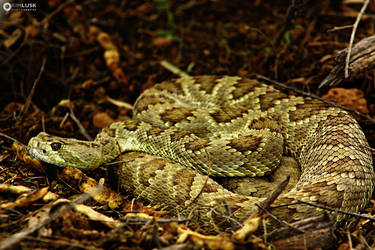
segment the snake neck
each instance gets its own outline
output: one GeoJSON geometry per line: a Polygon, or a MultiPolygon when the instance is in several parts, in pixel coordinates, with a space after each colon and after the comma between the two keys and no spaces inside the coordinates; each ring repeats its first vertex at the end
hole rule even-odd
{"type": "Polygon", "coordinates": [[[99,144],[100,149],[101,153],[101,165],[104,164],[108,163],[112,161],[118,157],[122,152],[126,151],[128,151],[123,149],[120,145],[119,141],[113,136],[111,136],[111,134],[107,132],[109,128],[107,128],[97,135],[93,143],[99,144]]]}

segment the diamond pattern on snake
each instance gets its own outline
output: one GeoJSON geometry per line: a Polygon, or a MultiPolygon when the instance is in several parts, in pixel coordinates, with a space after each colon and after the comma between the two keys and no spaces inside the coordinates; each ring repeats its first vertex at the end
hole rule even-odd
{"type": "MultiPolygon", "coordinates": [[[[117,172],[121,186],[124,191],[153,204],[164,204],[171,214],[187,216],[209,230],[225,229],[233,225],[233,221],[240,223],[258,208],[254,205],[261,203],[270,191],[274,190],[286,175],[291,175],[293,181],[272,205],[269,212],[288,222],[321,214],[323,210],[301,204],[278,207],[301,200],[350,212],[359,212],[369,203],[374,187],[374,175],[372,158],[366,138],[356,120],[345,111],[325,104],[318,100],[285,94],[271,86],[255,80],[234,76],[196,76],[165,81],[148,89],[141,94],[134,105],[133,119],[114,123],[104,129],[90,142],[67,138],[61,138],[42,132],[28,142],[29,153],[40,160],[60,166],[72,166],[89,170],[114,160],[121,155],[123,162],[117,172]],[[224,187],[216,181],[221,180],[224,187]]],[[[349,217],[340,213],[332,213],[330,217],[339,222],[345,222],[349,217]]]]}

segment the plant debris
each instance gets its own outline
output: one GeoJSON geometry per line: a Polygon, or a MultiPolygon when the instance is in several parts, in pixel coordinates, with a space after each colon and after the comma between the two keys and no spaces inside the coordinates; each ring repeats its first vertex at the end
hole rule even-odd
{"type": "MultiPolygon", "coordinates": [[[[237,75],[249,77],[256,73],[283,83],[289,88],[276,87],[290,94],[300,90],[315,96],[322,96],[364,114],[356,117],[362,126],[371,146],[375,145],[375,124],[365,122],[375,117],[374,64],[374,6],[366,0],[357,5],[342,1],[272,1],[210,0],[99,1],[49,0],[37,3],[35,11],[15,7],[7,12],[1,9],[0,46],[0,72],[2,80],[0,89],[0,249],[12,247],[23,249],[43,248],[140,249],[246,249],[332,248],[345,249],[375,248],[374,221],[365,218],[353,218],[348,229],[334,229],[326,217],[301,221],[293,225],[283,225],[275,232],[262,232],[262,220],[267,214],[258,214],[248,220],[245,236],[236,239],[233,234],[223,233],[211,235],[190,223],[187,228],[188,218],[171,218],[162,205],[150,207],[127,194],[120,193],[111,165],[83,173],[77,169],[52,167],[28,156],[24,145],[41,130],[63,137],[92,138],[105,126],[113,121],[131,119],[133,103],[142,91],[158,82],[182,75],[237,75]],[[332,83],[340,84],[339,89],[330,89],[332,83]],[[350,74],[345,77],[345,66],[350,74]]],[[[369,216],[375,215],[375,206],[373,201],[363,213],[369,216]]]]}

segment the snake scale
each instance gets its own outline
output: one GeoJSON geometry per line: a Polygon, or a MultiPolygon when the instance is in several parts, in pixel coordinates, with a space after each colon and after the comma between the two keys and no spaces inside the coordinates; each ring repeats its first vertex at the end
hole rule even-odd
{"type": "MultiPolygon", "coordinates": [[[[160,83],[144,91],[134,104],[133,119],[114,123],[102,130],[92,142],[56,137],[43,132],[29,141],[28,148],[30,154],[46,162],[61,166],[69,165],[84,169],[93,169],[120,156],[123,162],[117,173],[122,189],[154,204],[164,204],[172,214],[188,216],[205,228],[214,230],[227,227],[243,220],[258,209],[255,205],[266,199],[233,193],[216,182],[213,178],[218,177],[233,180],[269,176],[280,163],[282,155],[292,155],[299,164],[301,175],[296,185],[279,196],[269,210],[279,218],[290,222],[322,213],[320,209],[302,204],[279,206],[300,200],[350,212],[358,212],[366,206],[373,192],[375,179],[371,153],[366,139],[356,120],[345,111],[328,105],[318,100],[285,94],[271,86],[255,80],[233,76],[198,76],[176,79],[160,83]]],[[[337,221],[344,222],[348,216],[340,213],[330,215],[337,221]]],[[[274,187],[271,181],[270,191],[274,187]]]]}

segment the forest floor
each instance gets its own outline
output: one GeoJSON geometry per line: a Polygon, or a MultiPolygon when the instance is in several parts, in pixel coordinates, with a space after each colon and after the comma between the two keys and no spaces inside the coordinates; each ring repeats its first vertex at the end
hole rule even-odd
{"type": "MultiPolygon", "coordinates": [[[[82,173],[75,179],[64,178],[64,170],[42,165],[28,158],[23,146],[32,137],[43,131],[60,136],[87,139],[87,134],[93,137],[103,128],[114,121],[131,117],[131,106],[142,91],[159,82],[178,77],[166,64],[192,75],[235,75],[250,77],[259,74],[292,87],[336,102],[370,117],[375,115],[374,70],[369,70],[341,82],[339,88],[319,85],[335,66],[334,54],[348,47],[353,26],[362,5],[350,5],[337,1],[317,1],[299,6],[290,6],[291,2],[310,2],[306,1],[287,1],[197,0],[175,1],[162,0],[146,1],[69,1],[50,0],[38,4],[35,10],[13,10],[1,16],[0,41],[0,134],[0,148],[0,248],[28,249],[33,248],[147,249],[154,248],[175,249],[198,248],[251,248],[268,249],[271,245],[281,248],[292,241],[268,242],[261,233],[252,235],[242,242],[233,240],[232,235],[223,233],[207,237],[201,229],[183,227],[187,222],[177,222],[157,207],[143,206],[141,202],[126,194],[117,193],[109,168],[103,167],[82,173]],[[94,184],[100,180],[111,189],[108,200],[120,196],[125,201],[121,207],[113,209],[103,200],[83,197],[82,182],[94,184]],[[136,210],[145,217],[125,217],[131,209],[136,210]],[[15,147],[12,138],[20,142],[15,147]],[[81,202],[86,206],[78,208],[81,202]]],[[[328,243],[329,247],[342,249],[374,247],[375,239],[373,222],[361,218],[351,229],[335,231],[334,241],[328,243]]],[[[374,16],[375,6],[370,5],[362,18],[355,35],[354,43],[375,33],[374,16]]],[[[357,115],[357,119],[364,131],[371,147],[375,146],[375,128],[372,122],[357,115]]],[[[373,214],[375,209],[373,203],[362,213],[373,214]]],[[[278,88],[286,93],[295,94],[294,90],[278,88]]]]}

